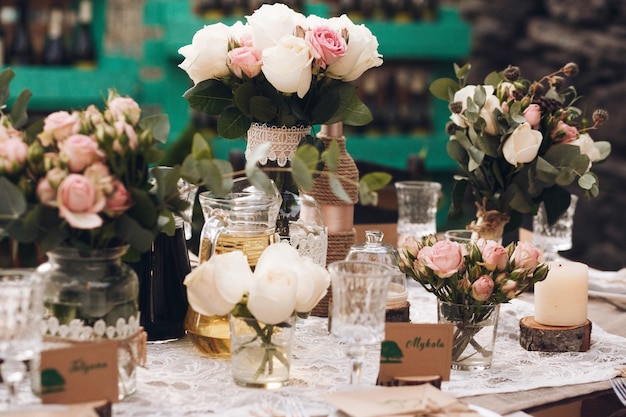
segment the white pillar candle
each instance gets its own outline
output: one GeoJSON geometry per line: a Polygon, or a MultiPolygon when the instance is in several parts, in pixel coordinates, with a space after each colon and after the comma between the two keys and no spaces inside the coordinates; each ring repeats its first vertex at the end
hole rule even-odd
{"type": "Polygon", "coordinates": [[[551,326],[577,326],[585,323],[587,319],[588,293],[588,266],[582,263],[566,261],[549,262],[549,271],[545,280],[538,282],[534,285],[534,293],[535,321],[541,324],[551,326]]]}

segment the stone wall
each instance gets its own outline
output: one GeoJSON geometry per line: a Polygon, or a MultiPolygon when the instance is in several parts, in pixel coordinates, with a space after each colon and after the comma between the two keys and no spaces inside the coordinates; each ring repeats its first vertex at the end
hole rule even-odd
{"type": "Polygon", "coordinates": [[[472,77],[469,82],[478,83],[489,72],[502,69],[510,64],[521,67],[523,78],[538,79],[573,60],[580,66],[580,74],[572,81],[580,95],[584,96],[584,111],[590,115],[595,108],[604,108],[610,112],[609,121],[598,130],[591,132],[594,140],[609,140],[614,150],[608,160],[594,168],[600,180],[600,196],[594,200],[580,199],[575,217],[574,234],[574,248],[566,255],[598,268],[615,270],[626,266],[626,141],[624,137],[626,129],[626,2],[622,0],[455,0],[447,0],[446,4],[456,5],[465,20],[473,26],[472,77]]]}

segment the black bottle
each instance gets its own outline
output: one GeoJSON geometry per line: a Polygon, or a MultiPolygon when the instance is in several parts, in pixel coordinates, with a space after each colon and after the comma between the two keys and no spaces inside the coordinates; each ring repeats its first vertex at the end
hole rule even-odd
{"type": "Polygon", "coordinates": [[[29,26],[29,4],[27,0],[23,0],[19,2],[19,18],[15,26],[12,42],[8,51],[8,57],[7,64],[14,65],[31,65],[35,63],[35,56],[32,44],[29,26]]]}
{"type": "Polygon", "coordinates": [[[51,10],[47,37],[46,38],[41,60],[42,65],[49,66],[61,66],[69,64],[69,59],[64,40],[63,31],[63,11],[59,8],[56,7],[51,10]]]}
{"type": "Polygon", "coordinates": [[[78,20],[72,53],[73,64],[78,68],[85,69],[93,69],[96,65],[96,56],[95,45],[92,33],[92,0],[81,0],[78,12],[78,20]]]}

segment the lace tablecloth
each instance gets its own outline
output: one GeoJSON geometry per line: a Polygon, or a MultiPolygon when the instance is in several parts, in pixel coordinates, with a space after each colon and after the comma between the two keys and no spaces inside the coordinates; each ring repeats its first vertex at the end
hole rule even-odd
{"type": "MultiPolygon", "coordinates": [[[[114,406],[115,416],[157,416],[206,415],[238,415],[236,411],[254,403],[259,404],[285,397],[299,396],[307,408],[325,408],[320,399],[321,394],[342,389],[348,384],[349,364],[342,347],[327,331],[327,319],[312,317],[299,323],[295,338],[294,356],[289,385],[275,392],[238,387],[233,383],[228,360],[207,358],[200,355],[188,339],[162,344],[149,344],[147,368],[138,370],[138,390],[133,396],[114,406]]],[[[591,350],[583,353],[554,353],[528,352],[519,345],[519,318],[533,314],[533,306],[529,302],[518,299],[502,306],[492,368],[484,371],[452,371],[451,380],[443,383],[442,389],[458,397],[519,391],[543,387],[555,387],[607,380],[617,374],[616,367],[624,366],[626,359],[626,339],[606,332],[596,325],[592,329],[591,350]]],[[[411,320],[416,323],[436,323],[436,303],[434,297],[416,284],[410,283],[411,320]]],[[[361,382],[372,385],[377,378],[379,349],[369,349],[361,382]]]]}

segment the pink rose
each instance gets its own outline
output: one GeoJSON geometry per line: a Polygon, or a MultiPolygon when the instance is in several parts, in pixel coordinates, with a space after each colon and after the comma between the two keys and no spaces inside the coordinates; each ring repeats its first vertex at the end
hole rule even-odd
{"type": "Polygon", "coordinates": [[[506,280],[503,284],[501,288],[501,290],[505,295],[506,293],[507,298],[511,299],[515,298],[517,294],[516,293],[519,287],[517,282],[513,280],[506,280]]]}
{"type": "Polygon", "coordinates": [[[59,208],[59,215],[67,221],[70,226],[79,229],[94,229],[102,226],[103,222],[102,218],[98,214],[105,206],[106,200],[103,194],[89,179],[82,175],[78,174],[69,174],[60,185],[57,191],[57,204],[59,208]]]}
{"type": "Polygon", "coordinates": [[[106,202],[106,206],[104,212],[110,216],[116,216],[121,214],[125,212],[133,203],[131,195],[121,182],[118,180],[113,180],[112,184],[113,190],[112,194],[108,196],[106,202]]]}
{"type": "Polygon", "coordinates": [[[70,136],[63,142],[58,145],[68,165],[70,171],[76,173],[81,172],[88,166],[94,162],[104,157],[104,153],[99,149],[97,143],[92,137],[80,134],[75,134],[70,136]]]}
{"type": "Polygon", "coordinates": [[[36,194],[38,199],[43,205],[51,207],[55,206],[56,198],[57,194],[55,189],[51,185],[47,178],[43,177],[38,183],[36,189],[36,194]]]}
{"type": "Polygon", "coordinates": [[[261,51],[253,47],[248,46],[244,46],[233,49],[227,53],[228,59],[227,64],[231,71],[239,78],[243,78],[243,74],[250,78],[257,76],[261,72],[262,60],[261,51]]]}
{"type": "Polygon", "coordinates": [[[537,130],[541,119],[541,109],[539,105],[535,104],[530,104],[524,111],[523,113],[526,120],[529,123],[533,129],[537,130]]]}
{"type": "Polygon", "coordinates": [[[503,246],[492,240],[487,240],[480,248],[484,263],[485,268],[492,272],[497,269],[500,270],[505,270],[508,260],[508,252],[503,246]]]}
{"type": "Polygon", "coordinates": [[[577,138],[579,133],[577,128],[573,126],[569,125],[562,121],[559,121],[554,129],[550,132],[550,136],[551,136],[554,142],[561,143],[565,144],[573,141],[577,138]]]}
{"type": "Polygon", "coordinates": [[[411,236],[407,236],[402,243],[402,245],[405,251],[406,251],[414,257],[417,257],[419,250],[419,246],[417,241],[415,237],[411,236]]]}
{"type": "Polygon", "coordinates": [[[418,260],[425,266],[432,270],[439,278],[447,278],[455,274],[462,268],[466,251],[465,247],[457,242],[447,241],[439,241],[430,246],[426,246],[422,248],[418,254],[418,260]]]}
{"type": "Polygon", "coordinates": [[[113,120],[119,120],[126,121],[135,126],[139,121],[141,116],[141,110],[139,106],[132,98],[122,97],[116,97],[108,100],[108,108],[113,120]]]}
{"type": "Polygon", "coordinates": [[[305,39],[310,45],[315,61],[319,67],[324,69],[329,65],[334,63],[345,54],[347,44],[344,38],[336,31],[327,26],[321,25],[305,33],[305,39]]]}
{"type": "Polygon", "coordinates": [[[114,190],[113,185],[113,178],[110,174],[108,166],[102,162],[98,161],[91,165],[86,168],[83,174],[88,180],[95,184],[98,189],[106,195],[112,194],[114,190]]]}
{"type": "Polygon", "coordinates": [[[18,171],[24,165],[28,151],[28,145],[20,138],[12,137],[0,143],[0,168],[7,173],[12,173],[18,171]]]}
{"type": "Polygon", "coordinates": [[[253,47],[254,45],[254,40],[253,36],[251,32],[244,32],[239,38],[239,46],[242,47],[253,47]]]}
{"type": "Polygon", "coordinates": [[[132,150],[136,149],[138,145],[138,139],[137,134],[133,126],[122,120],[114,122],[114,127],[119,138],[115,140],[114,147],[114,151],[120,154],[124,154],[128,148],[132,150]],[[123,136],[126,136],[127,140],[122,139],[123,136]],[[125,143],[128,146],[124,146],[125,143]]]}
{"type": "Polygon", "coordinates": [[[519,241],[511,257],[514,263],[516,268],[520,268],[529,269],[535,268],[540,262],[541,252],[535,247],[531,243],[524,241],[519,241]]]}
{"type": "Polygon", "coordinates": [[[104,116],[97,107],[93,105],[89,105],[83,114],[83,119],[90,124],[94,126],[101,125],[104,121],[104,116]]]}
{"type": "Polygon", "coordinates": [[[66,111],[58,111],[50,114],[44,119],[44,125],[42,133],[39,136],[43,146],[48,146],[52,144],[53,140],[62,141],[71,135],[79,132],[80,126],[80,120],[77,114],[71,114],[66,111]]]}
{"type": "Polygon", "coordinates": [[[493,292],[494,286],[494,281],[487,275],[481,275],[472,285],[471,292],[474,299],[478,301],[486,301],[490,297],[493,292]]]}

